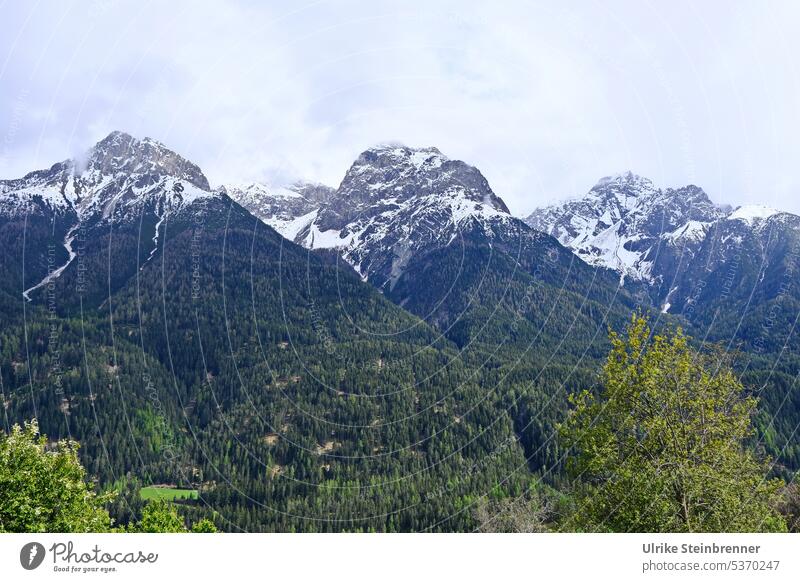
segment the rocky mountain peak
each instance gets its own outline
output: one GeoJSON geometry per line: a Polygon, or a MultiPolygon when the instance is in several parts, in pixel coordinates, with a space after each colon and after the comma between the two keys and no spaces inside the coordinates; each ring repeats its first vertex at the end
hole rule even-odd
{"type": "Polygon", "coordinates": [[[304,183],[284,189],[227,188],[232,197],[286,237],[311,249],[333,248],[366,279],[381,287],[392,288],[407,266],[417,256],[446,246],[464,237],[491,238],[501,236],[505,229],[528,227],[511,217],[505,204],[491,189],[486,179],[476,168],[461,161],[450,159],[435,147],[413,148],[397,144],[380,144],[361,153],[348,170],[338,189],[304,183]]]}
{"type": "Polygon", "coordinates": [[[138,139],[120,131],[113,131],[89,150],[85,169],[80,167],[81,163],[75,163],[81,175],[85,170],[94,171],[102,175],[114,175],[120,173],[137,174],[145,179],[157,176],[169,176],[186,181],[203,190],[210,190],[209,182],[198,166],[182,157],[159,142],[150,138],[138,139]]]}
{"type": "Polygon", "coordinates": [[[25,212],[47,215],[51,213],[73,215],[82,220],[124,220],[132,216],[139,216],[145,207],[160,214],[168,208],[183,206],[199,198],[218,195],[211,191],[208,180],[198,167],[157,141],[149,138],[139,139],[120,131],[114,131],[90,148],[85,155],[55,164],[48,169],[31,172],[22,178],[0,182],[0,211],[6,214],[25,212]]]}
{"type": "Polygon", "coordinates": [[[386,143],[373,146],[362,152],[355,162],[354,166],[367,164],[372,165],[390,165],[397,166],[410,163],[419,168],[425,165],[439,165],[448,160],[437,147],[429,147],[413,148],[400,144],[386,143]]]}
{"type": "Polygon", "coordinates": [[[446,199],[465,199],[479,203],[500,212],[508,213],[508,207],[491,189],[486,179],[476,168],[458,160],[451,160],[434,147],[416,148],[393,144],[373,146],[362,153],[348,170],[339,188],[333,197],[336,201],[335,217],[329,213],[327,219],[341,218],[349,221],[366,207],[399,203],[403,201],[432,197],[446,199]]]}
{"type": "Polygon", "coordinates": [[[695,245],[701,243],[709,224],[725,215],[725,211],[713,203],[703,189],[693,185],[676,188],[659,188],[649,179],[629,171],[624,173],[602,178],[582,197],[536,210],[526,220],[533,228],[553,235],[588,263],[617,270],[623,280],[627,275],[635,279],[651,281],[659,276],[653,272],[653,258],[661,252],[662,243],[682,247],[689,241],[695,245]]]}
{"type": "Polygon", "coordinates": [[[597,181],[595,185],[591,188],[591,191],[601,191],[613,189],[625,189],[633,192],[648,191],[654,188],[653,183],[650,179],[646,178],[629,170],[622,173],[606,176],[597,181]]]}

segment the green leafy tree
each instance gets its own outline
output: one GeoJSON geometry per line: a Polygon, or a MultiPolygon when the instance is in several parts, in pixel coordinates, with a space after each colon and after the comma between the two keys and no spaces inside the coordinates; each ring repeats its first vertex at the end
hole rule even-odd
{"type": "Polygon", "coordinates": [[[77,456],[78,443],[66,440],[55,443],[48,443],[45,437],[39,435],[37,421],[25,422],[24,428],[16,424],[8,435],[0,435],[0,532],[104,532],[110,530],[111,520],[104,506],[111,498],[111,494],[97,495],[86,479],[86,473],[77,456]]]}
{"type": "Polygon", "coordinates": [[[204,518],[196,522],[188,530],[185,524],[184,518],[180,516],[175,505],[165,500],[154,500],[147,503],[143,508],[141,521],[130,527],[128,531],[142,533],[184,533],[190,531],[194,533],[213,533],[217,531],[213,523],[209,520],[204,518]]]}
{"type": "Polygon", "coordinates": [[[695,352],[680,329],[653,336],[644,317],[634,315],[625,337],[610,333],[612,347],[601,375],[602,391],[598,399],[586,390],[571,399],[574,407],[561,429],[567,445],[576,449],[568,467],[578,482],[574,512],[565,525],[567,529],[625,532],[630,531],[687,532],[716,531],[742,532],[785,531],[786,523],[776,510],[781,481],[766,479],[767,467],[743,443],[752,434],[751,419],[757,400],[747,396],[724,356],[695,352]]]}
{"type": "Polygon", "coordinates": [[[175,506],[163,500],[155,500],[146,504],[142,512],[142,519],[133,529],[133,531],[145,533],[181,533],[187,531],[183,519],[178,513],[175,506]]]}
{"type": "Polygon", "coordinates": [[[217,529],[213,522],[206,518],[204,518],[193,524],[190,531],[193,533],[216,533],[217,529]]]}

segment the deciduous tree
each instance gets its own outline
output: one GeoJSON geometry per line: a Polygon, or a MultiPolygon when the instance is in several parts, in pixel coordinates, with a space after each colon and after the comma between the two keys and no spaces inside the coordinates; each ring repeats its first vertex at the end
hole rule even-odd
{"type": "Polygon", "coordinates": [[[767,466],[744,443],[753,432],[750,421],[757,401],[747,394],[723,355],[697,352],[690,347],[689,340],[679,329],[652,336],[646,319],[635,315],[624,337],[611,332],[612,347],[600,377],[602,390],[598,398],[587,390],[572,398],[574,406],[561,432],[575,453],[570,464],[571,475],[577,480],[575,513],[565,525],[567,529],[625,532],[649,531],[674,532],[726,531],[731,532],[784,531],[787,525],[776,509],[781,481],[767,478],[767,466]]]}

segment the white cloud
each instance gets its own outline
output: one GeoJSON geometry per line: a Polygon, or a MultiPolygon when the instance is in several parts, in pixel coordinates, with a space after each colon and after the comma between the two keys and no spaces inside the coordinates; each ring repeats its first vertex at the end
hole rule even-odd
{"type": "Polygon", "coordinates": [[[335,184],[359,152],[376,142],[401,141],[411,145],[436,145],[445,153],[477,165],[512,209],[522,214],[542,203],[584,191],[603,175],[632,168],[665,184],[699,183],[717,200],[735,203],[760,202],[800,212],[795,168],[798,157],[798,40],[791,28],[799,10],[791,3],[770,3],[768,10],[742,2],[718,4],[576,3],[562,9],[551,3],[513,2],[332,1],[322,2],[221,3],[49,2],[5,7],[0,29],[0,175],[11,176],[52,163],[86,147],[114,128],[159,139],[204,167],[212,182],[247,179],[284,180],[300,176],[335,184]]]}

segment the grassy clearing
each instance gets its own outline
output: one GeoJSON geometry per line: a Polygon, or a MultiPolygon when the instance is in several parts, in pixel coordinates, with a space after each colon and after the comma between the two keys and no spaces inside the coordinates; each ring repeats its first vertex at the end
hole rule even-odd
{"type": "Polygon", "coordinates": [[[165,487],[148,486],[150,487],[142,487],[140,491],[141,498],[144,500],[162,500],[173,501],[183,499],[195,499],[199,496],[197,490],[189,489],[180,489],[165,487]]]}

